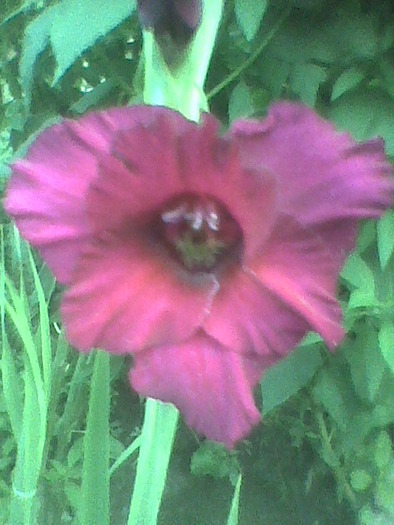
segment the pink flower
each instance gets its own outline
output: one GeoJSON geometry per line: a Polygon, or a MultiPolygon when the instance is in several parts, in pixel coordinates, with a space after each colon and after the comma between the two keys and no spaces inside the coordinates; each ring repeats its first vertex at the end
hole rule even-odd
{"type": "Polygon", "coordinates": [[[138,12],[141,23],[146,29],[151,29],[158,35],[169,35],[173,40],[179,44],[183,44],[189,40],[195,32],[200,24],[202,13],[202,0],[138,0],[138,12]]]}
{"type": "Polygon", "coordinates": [[[59,281],[67,286],[61,309],[67,336],[72,344],[83,352],[99,346],[113,353],[133,353],[135,363],[130,375],[131,384],[139,393],[173,403],[182,411],[187,423],[199,433],[231,447],[248,433],[260,418],[252,393],[264,370],[291,351],[309,330],[318,331],[332,350],[342,339],[341,312],[335,297],[338,273],[355,243],[358,219],[379,217],[391,204],[394,186],[380,140],[357,145],[348,135],[335,132],[333,126],[302,105],[283,102],[275,104],[264,121],[238,121],[223,138],[218,133],[219,124],[212,115],[204,115],[200,125],[185,120],[180,114],[164,108],[140,106],[93,113],[75,121],[67,121],[46,130],[31,147],[26,159],[15,162],[5,203],[6,210],[15,221],[22,235],[37,248],[59,281]]]}

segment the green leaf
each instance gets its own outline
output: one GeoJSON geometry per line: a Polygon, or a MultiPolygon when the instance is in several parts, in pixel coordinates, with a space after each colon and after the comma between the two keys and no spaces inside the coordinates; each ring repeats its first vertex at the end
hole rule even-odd
{"type": "Polygon", "coordinates": [[[349,390],[348,379],[344,377],[338,367],[333,367],[328,369],[323,370],[316,385],[313,389],[313,394],[316,400],[322,404],[326,410],[337,424],[341,430],[345,430],[350,420],[350,415],[349,411],[350,407],[348,402],[349,398],[349,390]]]}
{"type": "Polygon", "coordinates": [[[19,66],[19,73],[22,88],[26,97],[25,102],[27,106],[30,104],[31,94],[31,89],[33,80],[34,66],[39,54],[43,52],[49,41],[50,30],[54,13],[53,7],[45,10],[31,22],[26,27],[22,45],[22,51],[19,66]]]}
{"type": "Polygon", "coordinates": [[[306,347],[302,346],[293,351],[287,358],[268,370],[266,372],[261,383],[261,388],[263,400],[263,414],[264,416],[280,405],[308,384],[318,369],[322,364],[322,358],[319,351],[313,346],[306,347]]]}
{"type": "Polygon", "coordinates": [[[55,75],[53,82],[56,83],[81,54],[98,40],[112,30],[131,14],[135,7],[135,1],[129,0],[92,0],[64,0],[53,8],[54,12],[50,34],[50,38],[57,64],[55,75]]]}
{"type": "Polygon", "coordinates": [[[386,152],[390,155],[394,155],[394,128],[392,124],[392,116],[394,113],[394,99],[382,90],[376,89],[371,89],[367,91],[363,88],[346,93],[335,101],[332,105],[329,111],[328,116],[340,130],[345,130],[349,132],[358,140],[365,140],[379,136],[385,140],[386,152]]]}
{"type": "Polygon", "coordinates": [[[381,431],[377,438],[375,446],[374,455],[375,462],[380,472],[384,470],[393,462],[393,456],[392,441],[387,431],[381,431]]]}
{"type": "Polygon", "coordinates": [[[239,118],[243,118],[248,117],[254,113],[254,106],[252,97],[251,92],[245,82],[241,81],[236,86],[230,95],[228,112],[229,118],[230,123],[239,118]]]}
{"type": "Polygon", "coordinates": [[[301,63],[296,65],[291,76],[291,85],[293,92],[300,96],[302,102],[312,107],[314,107],[316,103],[317,95],[320,85],[326,78],[327,74],[324,68],[318,65],[306,63],[301,63]]]}
{"type": "Polygon", "coordinates": [[[22,45],[22,54],[20,64],[20,75],[22,87],[26,95],[27,104],[30,104],[34,65],[39,55],[45,48],[50,40],[55,56],[57,66],[53,83],[57,82],[72,65],[78,57],[98,40],[112,30],[131,14],[135,8],[135,0],[113,0],[109,2],[105,0],[63,0],[57,4],[47,8],[27,26],[22,45]]]}
{"type": "Polygon", "coordinates": [[[392,373],[394,374],[394,322],[386,320],[382,325],[379,331],[379,345],[381,353],[392,373]]]}
{"type": "Polygon", "coordinates": [[[363,72],[356,68],[349,68],[340,75],[334,84],[331,96],[332,101],[338,98],[343,94],[351,90],[359,84],[363,80],[364,76],[363,72]]]}
{"type": "Polygon", "coordinates": [[[109,437],[110,387],[110,380],[109,354],[98,350],[95,358],[91,389],[86,432],[84,438],[84,457],[82,477],[82,501],[79,513],[81,525],[106,524],[110,523],[109,502],[109,461],[110,441],[109,437]]]}
{"type": "Polygon", "coordinates": [[[191,461],[190,468],[193,475],[200,476],[210,476],[217,479],[229,477],[230,479],[234,477],[234,473],[236,474],[235,478],[236,480],[239,473],[239,465],[235,456],[230,452],[221,444],[209,441],[205,441],[193,455],[191,461]]]}
{"type": "Polygon", "coordinates": [[[377,331],[368,322],[358,328],[356,340],[350,345],[345,354],[346,358],[350,365],[350,369],[353,383],[357,394],[364,400],[373,403],[379,390],[386,367],[385,362],[380,353],[378,347],[377,331]]]}
{"type": "Polygon", "coordinates": [[[369,487],[372,482],[372,478],[370,474],[366,471],[362,469],[357,469],[352,471],[350,475],[350,482],[353,489],[358,492],[363,492],[369,487]]]}
{"type": "Polygon", "coordinates": [[[383,216],[377,224],[377,237],[378,251],[381,268],[385,269],[389,261],[394,249],[394,211],[390,210],[383,216]]]}
{"type": "Polygon", "coordinates": [[[235,10],[238,23],[248,41],[252,40],[258,31],[268,5],[268,0],[235,0],[235,10]]]}

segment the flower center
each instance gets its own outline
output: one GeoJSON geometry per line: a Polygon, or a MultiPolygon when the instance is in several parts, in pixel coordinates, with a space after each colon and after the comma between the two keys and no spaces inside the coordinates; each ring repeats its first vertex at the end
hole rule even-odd
{"type": "Polygon", "coordinates": [[[220,263],[232,256],[236,255],[242,239],[242,233],[238,224],[222,204],[211,197],[190,195],[180,197],[169,203],[161,214],[161,237],[174,256],[190,271],[202,272],[211,271],[220,263]]]}

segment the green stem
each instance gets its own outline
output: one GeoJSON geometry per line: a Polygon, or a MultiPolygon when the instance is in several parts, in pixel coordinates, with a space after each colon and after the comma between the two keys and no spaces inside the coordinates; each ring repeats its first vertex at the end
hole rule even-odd
{"type": "MultiPolygon", "coordinates": [[[[205,0],[203,6],[203,15],[200,27],[186,52],[180,56],[174,67],[170,68],[163,58],[160,47],[151,32],[144,31],[143,49],[145,62],[145,77],[144,100],[146,104],[167,106],[180,112],[188,119],[199,121],[200,111],[207,109],[207,102],[203,88],[223,9],[223,0],[205,0]]],[[[148,398],[146,402],[144,421],[142,429],[139,456],[128,521],[128,525],[156,525],[178,421],[179,413],[173,405],[167,404],[148,398]]]]}

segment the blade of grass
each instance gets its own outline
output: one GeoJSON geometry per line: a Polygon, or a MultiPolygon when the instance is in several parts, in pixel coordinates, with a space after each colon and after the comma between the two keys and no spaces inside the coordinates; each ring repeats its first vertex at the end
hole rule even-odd
{"type": "Polygon", "coordinates": [[[40,320],[40,345],[38,345],[41,351],[42,367],[42,374],[46,399],[49,400],[51,387],[52,365],[51,336],[50,338],[50,324],[48,312],[48,306],[45,297],[41,282],[39,278],[30,248],[28,246],[27,248],[31,271],[34,279],[35,291],[38,299],[40,320]]]}
{"type": "Polygon", "coordinates": [[[67,453],[67,448],[70,443],[70,434],[72,429],[76,426],[75,424],[82,416],[85,412],[87,403],[86,400],[88,389],[87,385],[92,372],[93,355],[79,354],[77,361],[71,380],[65,405],[61,416],[56,425],[55,432],[58,438],[58,445],[56,453],[57,459],[62,462],[65,458],[67,453]]]}
{"type": "Polygon", "coordinates": [[[0,224],[0,312],[1,334],[2,349],[1,362],[2,384],[6,408],[10,421],[13,434],[17,443],[20,439],[22,422],[21,415],[23,410],[22,389],[22,385],[17,370],[13,354],[10,348],[5,326],[5,265],[4,234],[3,226],[0,224]]]}
{"type": "Polygon", "coordinates": [[[134,487],[128,520],[128,525],[156,525],[161,501],[164,488],[177,425],[179,412],[173,405],[167,404],[148,398],[146,402],[144,422],[142,429],[140,450],[134,487]]]}
{"type": "Polygon", "coordinates": [[[14,524],[33,525],[37,523],[36,515],[37,509],[37,488],[38,480],[41,468],[42,446],[42,435],[40,431],[40,415],[38,393],[32,371],[28,361],[28,357],[25,355],[25,371],[24,375],[25,389],[25,394],[21,437],[18,444],[16,464],[13,475],[13,497],[11,505],[10,519],[10,523],[14,524]]]}
{"type": "Polygon", "coordinates": [[[37,490],[43,459],[44,449],[46,441],[47,411],[47,402],[40,364],[35,343],[29,308],[29,301],[24,287],[23,264],[23,256],[19,237],[16,233],[14,249],[17,255],[17,260],[19,267],[19,276],[20,286],[19,294],[4,271],[5,292],[10,297],[12,304],[5,300],[5,313],[13,324],[22,342],[24,370],[24,401],[22,421],[19,440],[17,444],[17,454],[16,463],[13,475],[13,498],[11,504],[10,523],[23,523],[23,525],[34,525],[37,521],[36,512],[38,508],[37,490]]]}
{"type": "Polygon", "coordinates": [[[227,525],[238,525],[239,513],[239,508],[240,492],[242,481],[242,474],[239,474],[233,496],[229,514],[227,522],[227,525]]]}
{"type": "Polygon", "coordinates": [[[121,466],[134,452],[138,450],[141,444],[141,436],[138,436],[122,453],[118,458],[112,465],[109,471],[110,478],[112,476],[117,469],[121,467],[121,466]]]}
{"type": "Polygon", "coordinates": [[[84,458],[82,478],[82,502],[79,512],[81,525],[106,525],[110,523],[109,504],[109,472],[110,436],[109,418],[110,408],[110,378],[109,355],[98,350],[95,359],[91,388],[86,432],[84,439],[84,458]]]}

